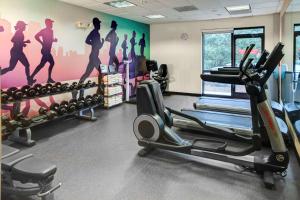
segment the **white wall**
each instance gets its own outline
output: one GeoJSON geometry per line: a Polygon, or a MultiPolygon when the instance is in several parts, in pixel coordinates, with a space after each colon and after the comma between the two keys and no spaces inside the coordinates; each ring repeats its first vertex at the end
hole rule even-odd
{"type": "Polygon", "coordinates": [[[169,87],[169,91],[177,92],[196,93],[201,93],[201,82],[200,75],[202,71],[202,32],[226,30],[241,27],[261,26],[265,26],[265,48],[269,50],[279,41],[279,14],[272,15],[269,15],[253,17],[237,18],[218,20],[212,20],[192,22],[185,22],[161,24],[151,24],[150,29],[150,58],[157,60],[159,64],[166,63],[169,68],[171,80],[169,87]],[[188,40],[179,39],[182,33],[186,33],[190,36],[188,40]]]}
{"type": "Polygon", "coordinates": [[[294,24],[299,24],[300,22],[300,12],[295,12],[291,13],[287,13],[284,15],[283,24],[283,28],[282,41],[285,45],[284,51],[285,55],[282,62],[288,65],[288,70],[290,70],[290,72],[293,68],[293,42],[294,36],[293,34],[294,24]]]}

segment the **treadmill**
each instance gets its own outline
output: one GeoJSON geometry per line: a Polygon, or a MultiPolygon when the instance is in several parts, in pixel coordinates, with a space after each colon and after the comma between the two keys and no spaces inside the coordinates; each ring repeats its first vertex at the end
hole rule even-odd
{"type": "MultiPolygon", "coordinates": [[[[227,98],[205,97],[200,97],[197,102],[196,101],[193,105],[194,109],[199,110],[217,111],[244,115],[251,115],[251,112],[250,103],[249,99],[231,99],[227,98]]],[[[209,74],[237,75],[240,73],[239,67],[222,67],[215,70],[211,70],[209,74]]],[[[273,110],[276,116],[283,118],[283,107],[280,103],[273,101],[270,102],[270,103],[273,110]]],[[[270,54],[265,50],[264,50],[260,58],[254,67],[256,69],[258,68],[266,62],[267,56],[270,54]]],[[[240,67],[242,67],[249,55],[245,53],[240,63],[240,67]]],[[[251,48],[250,53],[253,47],[249,46],[246,48],[251,48]]]]}
{"type": "MultiPolygon", "coordinates": [[[[251,115],[234,114],[204,110],[196,110],[182,109],[181,112],[208,125],[226,129],[227,131],[229,128],[232,134],[224,135],[222,136],[234,139],[241,139],[236,135],[248,137],[253,135],[253,133],[260,133],[263,135],[265,132],[265,128],[263,125],[258,113],[256,100],[250,97],[250,104],[252,117],[251,115]]],[[[214,75],[208,74],[204,74],[200,77],[206,81],[226,83],[230,83],[235,84],[244,85],[244,82],[240,79],[241,75],[228,75],[218,74],[214,75]]],[[[192,120],[188,120],[178,117],[173,121],[175,127],[179,128],[212,133],[199,123],[193,122],[192,120]]],[[[273,51],[271,55],[266,60],[265,64],[261,66],[262,71],[265,68],[276,65],[281,61],[276,57],[280,57],[282,53],[279,47],[273,49],[273,51]]],[[[253,59],[249,59],[245,65],[245,67],[243,64],[248,56],[254,45],[249,46],[251,47],[247,47],[246,52],[241,62],[240,68],[241,72],[243,68],[250,68],[253,59]]],[[[279,126],[284,137],[287,139],[288,128],[283,120],[277,117],[276,118],[279,126]]]]}

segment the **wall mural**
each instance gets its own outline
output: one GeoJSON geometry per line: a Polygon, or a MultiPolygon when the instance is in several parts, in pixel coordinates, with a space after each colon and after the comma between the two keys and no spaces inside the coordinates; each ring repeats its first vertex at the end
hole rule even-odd
{"type": "MultiPolygon", "coordinates": [[[[137,58],[141,56],[149,58],[149,25],[144,24],[121,18],[105,14],[95,15],[96,12],[58,2],[55,3],[47,1],[49,9],[55,10],[55,7],[63,8],[68,12],[72,12],[74,20],[70,22],[69,16],[56,16],[56,13],[52,18],[48,13],[45,18],[41,13],[37,13],[34,17],[30,16],[31,10],[25,10],[27,17],[17,16],[4,9],[11,8],[10,2],[5,2],[3,6],[2,19],[0,19],[0,45],[1,89],[12,87],[20,87],[27,84],[32,85],[38,83],[51,83],[67,81],[79,81],[83,82],[87,79],[93,77],[97,77],[100,71],[100,64],[110,65],[114,65],[120,73],[125,73],[125,68],[122,61],[127,60],[132,60],[130,67],[130,77],[134,79],[136,72],[137,58]],[[75,27],[76,17],[76,10],[83,15],[91,16],[89,20],[92,24],[91,28],[86,30],[82,30],[75,27]],[[70,24],[66,24],[67,19],[70,24]]],[[[47,107],[54,102],[59,102],[64,99],[69,99],[73,96],[68,94],[25,101],[21,105],[24,114],[30,114],[32,108],[47,107]]],[[[34,0],[25,0],[21,6],[26,6],[31,2],[35,2],[39,8],[36,12],[42,9],[46,9],[42,2],[34,0]]],[[[2,111],[9,111],[14,109],[13,105],[2,105],[2,111]]]]}

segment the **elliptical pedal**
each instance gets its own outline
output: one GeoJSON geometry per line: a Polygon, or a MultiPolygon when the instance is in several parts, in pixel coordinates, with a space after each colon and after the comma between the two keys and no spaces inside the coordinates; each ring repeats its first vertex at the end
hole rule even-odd
{"type": "Polygon", "coordinates": [[[227,146],[227,142],[219,140],[210,139],[202,138],[198,138],[200,139],[196,139],[193,141],[192,148],[200,150],[210,151],[217,152],[225,151],[225,150],[227,146]]]}

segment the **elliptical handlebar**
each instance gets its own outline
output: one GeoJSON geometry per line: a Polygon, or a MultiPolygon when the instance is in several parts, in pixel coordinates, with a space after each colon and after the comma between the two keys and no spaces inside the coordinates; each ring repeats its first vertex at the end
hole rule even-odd
{"type": "Polygon", "coordinates": [[[244,63],[247,59],[255,45],[256,44],[251,44],[248,46],[247,47],[243,56],[240,62],[239,68],[241,72],[242,71],[244,63]]]}
{"type": "MultiPolygon", "coordinates": [[[[270,55],[265,62],[265,64],[258,68],[253,69],[249,69],[249,66],[246,65],[243,69],[242,74],[246,75],[247,77],[247,79],[243,79],[244,81],[249,82],[254,81],[258,82],[260,86],[263,86],[267,81],[273,72],[276,68],[280,61],[283,57],[284,55],[282,52],[282,50],[284,46],[280,41],[274,48],[271,53],[270,55]],[[256,77],[256,78],[255,80],[251,77],[256,77]],[[260,76],[254,76],[256,75],[256,74],[260,76]],[[257,77],[258,77],[260,78],[257,79],[257,77]]],[[[261,56],[266,56],[266,53],[265,53],[261,56]]],[[[247,63],[248,64],[250,59],[249,59],[247,63]]]]}

